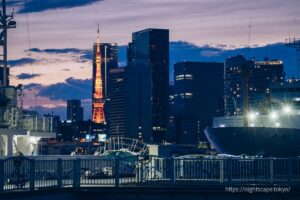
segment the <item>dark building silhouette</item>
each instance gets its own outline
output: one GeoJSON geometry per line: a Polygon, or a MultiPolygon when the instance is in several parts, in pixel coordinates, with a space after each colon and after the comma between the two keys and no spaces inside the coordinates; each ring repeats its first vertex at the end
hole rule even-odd
{"type": "Polygon", "coordinates": [[[81,107],[81,101],[79,100],[73,99],[71,100],[67,100],[67,120],[69,120],[74,123],[75,122],[83,121],[83,107],[81,107]]]}
{"type": "Polygon", "coordinates": [[[78,137],[78,126],[74,123],[70,121],[63,121],[60,125],[58,133],[60,137],[58,138],[64,142],[70,142],[74,141],[75,138],[78,137]]]}
{"type": "MultiPolygon", "coordinates": [[[[4,79],[3,81],[4,76],[3,78],[4,68],[2,67],[0,67],[0,86],[1,86],[5,85],[3,83],[4,79]]],[[[6,68],[6,86],[9,86],[9,82],[10,68],[6,68]]]]}
{"type": "Polygon", "coordinates": [[[128,76],[134,73],[134,77],[129,77],[129,85],[136,84],[140,84],[135,86],[136,92],[131,95],[135,95],[135,97],[129,97],[138,105],[134,107],[135,111],[131,114],[135,113],[139,116],[132,117],[139,123],[129,122],[130,126],[135,126],[129,128],[135,131],[139,131],[139,126],[143,133],[152,133],[152,143],[160,143],[165,140],[168,122],[169,91],[168,93],[169,85],[169,30],[161,29],[147,29],[145,30],[139,31],[132,34],[132,41],[129,45],[128,50],[128,67],[129,71],[128,76]],[[147,119],[143,116],[148,116],[148,115],[152,118],[148,121],[142,122],[147,119]],[[148,99],[150,94],[150,103],[148,99]],[[150,126],[152,130],[148,130],[150,126]],[[151,125],[146,124],[144,123],[150,123],[151,125]],[[136,78],[136,80],[132,79],[136,78]]]}
{"type": "Polygon", "coordinates": [[[77,138],[79,139],[83,139],[83,138],[85,139],[87,135],[92,135],[93,122],[90,120],[86,120],[88,121],[81,121],[76,123],[77,129],[76,127],[77,134],[77,138]]]}
{"type": "Polygon", "coordinates": [[[134,62],[129,65],[126,69],[125,78],[126,101],[125,112],[125,127],[126,137],[138,139],[143,141],[147,143],[151,143],[152,139],[152,117],[151,94],[151,73],[150,68],[141,63],[134,62]]]}
{"type": "Polygon", "coordinates": [[[125,68],[115,68],[110,70],[109,75],[110,73],[108,85],[109,99],[109,107],[110,105],[109,114],[109,135],[113,137],[116,136],[125,136],[125,68]]]}
{"type": "Polygon", "coordinates": [[[283,83],[284,79],[283,62],[279,60],[268,61],[270,60],[266,59],[263,61],[246,60],[244,56],[240,55],[226,59],[224,66],[225,75],[224,84],[224,114],[228,116],[233,115],[243,115],[243,101],[244,103],[243,94],[243,82],[246,78],[243,78],[243,70],[247,70],[248,81],[247,85],[248,91],[248,103],[249,109],[254,109],[260,106],[259,104],[262,102],[265,97],[265,95],[269,90],[272,84],[279,83],[283,83]]]}
{"type": "Polygon", "coordinates": [[[174,85],[170,85],[169,88],[169,121],[167,133],[166,140],[168,143],[172,143],[176,142],[175,125],[175,106],[174,89],[174,85]]]}
{"type": "Polygon", "coordinates": [[[174,112],[175,118],[176,140],[177,144],[187,144],[196,145],[198,142],[198,138],[201,142],[205,140],[204,131],[205,128],[212,123],[213,116],[216,116],[219,109],[219,101],[223,96],[223,83],[224,85],[223,76],[224,73],[223,68],[223,63],[203,62],[179,62],[174,65],[174,112]]]}

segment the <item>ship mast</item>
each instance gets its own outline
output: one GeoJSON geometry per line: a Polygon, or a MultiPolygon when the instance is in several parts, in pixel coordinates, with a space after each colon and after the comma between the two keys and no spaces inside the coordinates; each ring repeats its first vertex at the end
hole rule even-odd
{"type": "Polygon", "coordinates": [[[98,26],[98,34],[96,46],[96,54],[95,58],[96,64],[96,69],[94,83],[93,105],[92,121],[97,124],[105,124],[104,106],[105,100],[104,102],[103,89],[102,82],[101,63],[101,56],[100,45],[100,41],[99,24],[98,26]]]}
{"type": "Polygon", "coordinates": [[[11,28],[16,28],[16,21],[13,20],[14,16],[14,14],[13,12],[9,15],[6,14],[6,0],[2,0],[2,10],[0,10],[0,56],[0,62],[1,72],[2,74],[0,86],[4,86],[5,87],[9,85],[9,81],[8,78],[9,74],[7,66],[7,30],[11,28]]]}

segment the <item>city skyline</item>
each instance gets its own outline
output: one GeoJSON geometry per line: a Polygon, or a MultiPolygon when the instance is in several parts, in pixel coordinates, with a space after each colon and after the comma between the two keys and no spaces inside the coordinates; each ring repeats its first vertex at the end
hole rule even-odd
{"type": "MultiPolygon", "coordinates": [[[[15,61],[12,70],[11,84],[23,83],[26,89],[30,88],[36,84],[33,90],[27,91],[24,105],[28,108],[42,106],[47,110],[55,112],[66,105],[65,100],[72,97],[54,97],[48,92],[53,88],[70,86],[80,91],[85,91],[90,84],[90,79],[92,75],[91,45],[95,40],[96,25],[100,18],[100,28],[105,42],[118,42],[123,48],[130,40],[131,33],[149,27],[170,29],[170,41],[188,41],[192,47],[212,47],[200,53],[202,57],[216,61],[214,47],[219,50],[229,50],[247,46],[250,20],[252,25],[251,30],[250,45],[254,47],[281,42],[290,35],[299,35],[299,31],[296,27],[299,23],[299,14],[295,11],[299,2],[290,0],[290,4],[277,1],[271,5],[267,1],[253,2],[232,1],[224,3],[219,1],[188,1],[184,2],[174,1],[141,1],[137,3],[130,1],[87,1],[79,4],[65,1],[60,5],[44,2],[44,6],[37,8],[33,6],[36,1],[30,0],[25,8],[21,1],[16,1],[8,1],[10,8],[14,2],[16,6],[16,19],[18,23],[18,28],[9,32],[9,60],[15,61]],[[135,8],[133,12],[127,12],[125,7],[135,8]],[[281,13],[279,21],[275,19],[277,12],[281,13]],[[222,30],[222,37],[218,37],[221,32],[217,30],[222,30]],[[279,30],[275,29],[275,27],[283,27],[279,30]],[[234,25],[230,22],[235,18],[234,25]],[[185,10],[189,10],[189,14],[186,14],[185,10]],[[156,20],[159,15],[161,20],[156,20]],[[33,50],[28,51],[29,47],[33,50]]],[[[90,106],[91,100],[84,95],[79,98],[83,100],[83,106],[90,106]]],[[[175,57],[174,61],[180,61],[186,58],[175,57]]],[[[125,59],[120,59],[120,64],[125,66],[125,59]]]]}

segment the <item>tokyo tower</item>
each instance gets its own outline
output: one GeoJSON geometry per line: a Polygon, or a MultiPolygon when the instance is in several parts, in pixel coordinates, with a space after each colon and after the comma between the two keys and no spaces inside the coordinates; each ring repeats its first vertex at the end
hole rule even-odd
{"type": "Polygon", "coordinates": [[[99,25],[98,28],[98,34],[96,46],[96,69],[94,81],[94,85],[93,102],[93,106],[92,121],[97,124],[105,124],[105,120],[104,107],[105,101],[103,95],[102,77],[101,68],[101,57],[100,46],[100,42],[99,25]]]}

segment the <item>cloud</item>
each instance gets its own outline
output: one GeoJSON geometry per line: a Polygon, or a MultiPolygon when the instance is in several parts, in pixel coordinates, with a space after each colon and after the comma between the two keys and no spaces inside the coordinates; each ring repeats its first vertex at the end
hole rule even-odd
{"type": "Polygon", "coordinates": [[[67,79],[66,78],[65,82],[58,83],[47,86],[43,86],[38,92],[38,96],[46,97],[52,100],[57,100],[78,99],[90,99],[92,95],[92,79],[87,79],[83,80],[77,79],[71,77],[67,79]]]}
{"type": "Polygon", "coordinates": [[[31,48],[30,50],[31,52],[42,53],[57,54],[72,53],[81,53],[85,51],[85,50],[74,48],[57,49],[43,49],[35,48],[31,48]]]}
{"type": "Polygon", "coordinates": [[[6,5],[9,6],[17,6],[22,5],[23,2],[24,4],[24,0],[7,0],[6,5]]]}
{"type": "Polygon", "coordinates": [[[40,74],[34,74],[22,73],[16,76],[16,77],[21,80],[32,79],[32,78],[40,76],[40,74]]]}
{"type": "Polygon", "coordinates": [[[26,90],[38,89],[42,87],[42,85],[41,84],[33,83],[29,83],[31,84],[27,84],[22,87],[26,90]]]}
{"type": "Polygon", "coordinates": [[[40,12],[48,10],[59,9],[64,9],[76,7],[84,6],[95,3],[100,1],[102,0],[26,0],[28,1],[20,0],[11,0],[9,1],[8,2],[8,6],[18,6],[19,8],[18,13],[25,13],[40,12]]]}
{"type": "Polygon", "coordinates": [[[31,106],[26,109],[27,110],[36,111],[41,115],[46,115],[48,114],[53,115],[57,115],[61,117],[62,119],[66,119],[66,107],[62,106],[58,106],[54,108],[52,108],[41,106],[31,106]]]}
{"type": "Polygon", "coordinates": [[[9,60],[8,63],[9,66],[13,67],[17,67],[22,66],[27,64],[31,64],[37,62],[37,60],[32,58],[21,58],[19,59],[13,60],[9,60]]]}
{"type": "Polygon", "coordinates": [[[92,60],[93,56],[93,52],[92,50],[84,49],[72,48],[54,49],[47,49],[31,48],[30,50],[26,50],[26,51],[30,51],[34,53],[38,53],[55,54],[70,54],[79,55],[79,60],[78,58],[77,62],[84,62],[92,60]]]}

